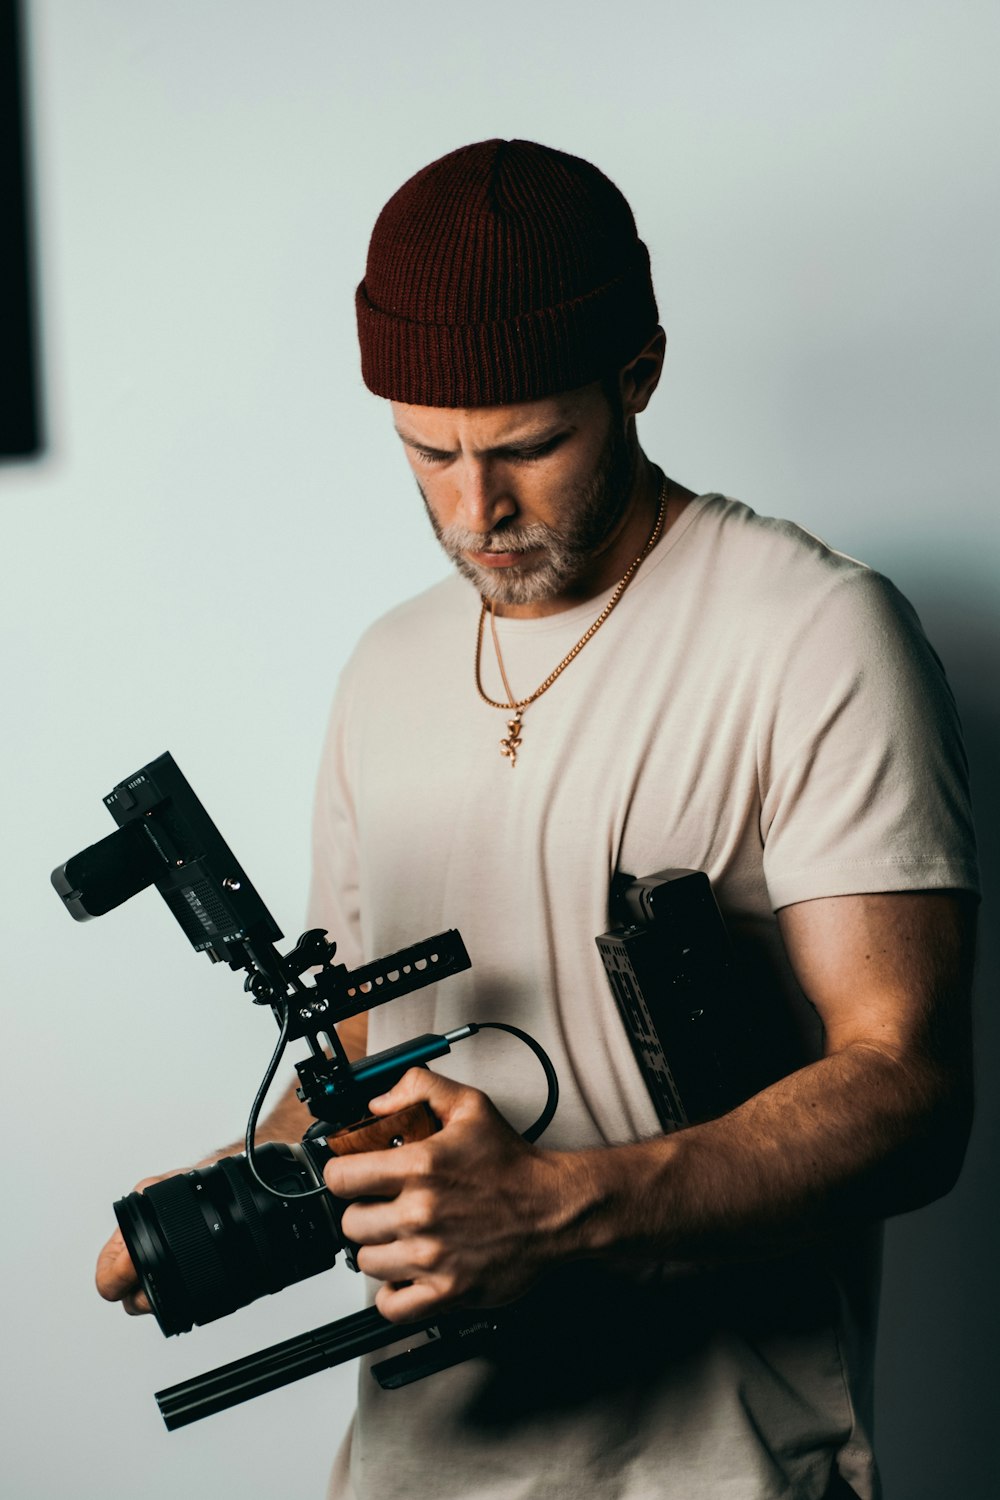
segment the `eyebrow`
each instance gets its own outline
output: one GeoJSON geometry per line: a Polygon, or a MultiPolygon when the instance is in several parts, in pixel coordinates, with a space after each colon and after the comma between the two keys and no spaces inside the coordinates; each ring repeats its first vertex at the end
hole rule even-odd
{"type": "MultiPolygon", "coordinates": [[[[502,456],[514,453],[524,453],[542,449],[572,434],[577,429],[572,422],[560,422],[535,431],[523,432],[505,442],[486,449],[473,449],[474,457],[502,456]]],[[[437,457],[455,457],[455,450],[443,450],[424,442],[395,424],[395,431],[405,445],[421,452],[437,457]]]]}

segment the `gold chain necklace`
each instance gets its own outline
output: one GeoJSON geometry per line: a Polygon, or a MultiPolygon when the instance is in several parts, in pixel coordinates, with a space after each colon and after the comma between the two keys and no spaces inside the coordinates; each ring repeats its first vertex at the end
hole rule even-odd
{"type": "Polygon", "coordinates": [[[662,532],[667,502],[667,484],[665,476],[661,476],[657,516],[651,532],[640,553],[635,557],[618,583],[605,606],[584,634],[540,685],[527,697],[516,699],[508,681],[496,632],[494,603],[483,600],[478,624],[475,663],[475,682],[480,699],[491,707],[514,712],[507,724],[508,736],[500,740],[500,754],[509,758],[512,769],[516,764],[517,753],[522,743],[521,727],[524,710],[546,692],[604,624],[618,603],[642,562],[656,545],[662,532]],[[483,689],[481,671],[482,642],[487,614],[497,663],[508,701],[500,702],[490,697],[483,689]]]}

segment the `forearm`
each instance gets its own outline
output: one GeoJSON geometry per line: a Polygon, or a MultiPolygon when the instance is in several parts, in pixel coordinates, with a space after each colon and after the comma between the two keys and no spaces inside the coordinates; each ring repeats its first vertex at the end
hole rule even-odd
{"type": "MultiPolygon", "coordinates": [[[[259,1144],[271,1142],[292,1143],[300,1140],[314,1118],[307,1107],[296,1097],[297,1084],[292,1083],[257,1127],[255,1138],[259,1144]]],[[[353,1062],[365,1056],[367,1036],[367,1014],[363,1013],[338,1026],[338,1034],[349,1060],[353,1062]]],[[[244,1150],[242,1139],[206,1158],[207,1163],[224,1156],[244,1150]]]]}
{"type": "MultiPolygon", "coordinates": [[[[305,1131],[313,1121],[313,1117],[307,1108],[296,1096],[296,1084],[291,1084],[256,1128],[255,1142],[262,1145],[269,1142],[292,1143],[300,1141],[305,1131]]],[[[243,1151],[245,1142],[242,1138],[227,1149],[229,1153],[243,1151]]]]}
{"type": "Polygon", "coordinates": [[[791,1251],[833,1230],[911,1208],[948,1189],[961,1162],[969,1120],[968,976],[971,965],[972,910],[954,897],[902,893],[809,901],[778,914],[792,966],[823,1023],[828,1055],[784,1079],[721,1119],[641,1143],[567,1152],[527,1144],[501,1117],[486,1095],[426,1070],[412,1067],[390,1092],[371,1104],[383,1116],[424,1101],[442,1124],[437,1135],[393,1149],[333,1158],[323,1172],[329,1190],[348,1202],[342,1228],[360,1246],[359,1267],[382,1283],[375,1304],[391,1320],[404,1321],[453,1305],[496,1306],[517,1298],[546,1270],[572,1259],[599,1257],[669,1269],[754,1260],[791,1251]]]}
{"type": "Polygon", "coordinates": [[[630,1256],[659,1262],[718,1263],[778,1254],[814,1240],[839,1227],[915,1208],[949,1189],[960,1165],[968,1121],[964,1090],[929,1068],[922,1072],[873,1047],[858,1044],[787,1077],[721,1119],[634,1145],[555,1155],[563,1215],[555,1239],[560,1259],[575,1255],[630,1256]]]}

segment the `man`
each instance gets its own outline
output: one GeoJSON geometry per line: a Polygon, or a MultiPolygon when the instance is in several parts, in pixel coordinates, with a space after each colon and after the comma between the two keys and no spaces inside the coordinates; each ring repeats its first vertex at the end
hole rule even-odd
{"type": "MultiPolygon", "coordinates": [[[[345,670],[335,704],[317,794],[312,920],[332,931],[349,966],[449,925],[460,927],[474,962],[470,973],[355,1021],[344,1038],[353,1055],[470,1021],[501,1020],[531,1031],[554,1057],[562,1091],[556,1118],[537,1147],[520,1139],[543,1094],[530,1054],[487,1032],[432,1072],[414,1070],[371,1108],[385,1114],[424,1098],[442,1125],[428,1141],[331,1162],[325,1173],[385,1317],[401,1322],[454,1306],[494,1306],[524,1297],[522,1332],[487,1356],[389,1393],[362,1371],[358,1414],[331,1481],[334,1496],[561,1497],[774,1500],[877,1495],[869,1413],[879,1220],[946,1192],[960,1167],[969,1117],[968,993],[975,866],[961,746],[951,697],[911,610],[884,580],[796,528],[667,480],[639,448],[635,423],[656,388],[665,351],[644,247],[619,191],[590,164],[531,143],[491,141],[460,149],[418,173],[388,202],[376,225],[357,303],[364,378],[391,410],[434,528],[459,573],[376,623],[345,670]],[[592,939],[607,927],[610,879],[674,866],[708,872],[748,973],[770,993],[805,1048],[804,1065],[723,1118],[663,1137],[612,1003],[592,939]]],[[[138,1305],[128,1260],[112,1240],[98,1276],[104,1293],[138,1305]]],[[[273,1138],[301,1135],[301,1109],[290,1095],[269,1122],[273,1138]]]]}

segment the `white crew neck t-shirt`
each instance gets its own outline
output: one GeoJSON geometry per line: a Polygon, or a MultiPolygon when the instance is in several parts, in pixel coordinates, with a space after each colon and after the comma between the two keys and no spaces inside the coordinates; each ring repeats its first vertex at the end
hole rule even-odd
{"type": "MultiPolygon", "coordinates": [[[[593,938],[607,929],[611,877],[685,867],[707,872],[743,964],[779,998],[808,1056],[818,1056],[822,1037],[784,958],[774,911],[819,896],[908,889],[977,888],[963,749],[951,694],[910,606],[884,578],[796,527],[714,494],[694,499],[641,566],[613,613],[547,692],[525,710],[516,767],[498,751],[510,715],[481,702],[473,681],[479,598],[457,575],[392,611],[366,632],[341,678],[320,770],[310,922],[328,928],[349,967],[453,926],[463,932],[473,969],[369,1014],[369,1052],[470,1021],[501,1020],[531,1032],[550,1053],[560,1079],[559,1111],[540,1144],[570,1149],[649,1137],[659,1128],[610,993],[593,938]]],[[[359,1413],[330,1493],[359,1500],[536,1500],[820,1500],[836,1467],[865,1500],[877,1494],[869,1436],[876,1237],[867,1233],[770,1265],[650,1284],[616,1278],[600,1268],[572,1268],[550,1296],[530,1346],[514,1357],[474,1361],[389,1393],[361,1369],[359,1413]]],[[[433,1066],[484,1090],[519,1130],[539,1114],[545,1089],[533,1056],[512,1038],[484,1032],[433,1066]]],[[[496,620],[507,676],[518,698],[532,692],[582,636],[612,592],[550,617],[496,620]]],[[[485,691],[505,698],[487,630],[481,658],[485,691]]]]}

